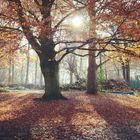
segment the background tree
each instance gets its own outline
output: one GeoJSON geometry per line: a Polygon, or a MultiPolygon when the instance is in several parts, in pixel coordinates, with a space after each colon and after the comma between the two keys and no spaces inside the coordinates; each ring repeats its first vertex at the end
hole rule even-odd
{"type": "MultiPolygon", "coordinates": [[[[97,94],[97,87],[96,72],[96,60],[95,55],[96,57],[96,51],[90,51],[90,49],[96,49],[96,46],[94,42],[90,44],[89,47],[89,58],[88,62],[89,64],[88,68],[87,89],[87,93],[93,94],[97,94]]],[[[88,4],[88,12],[90,19],[90,25],[89,34],[90,38],[96,38],[96,19],[95,15],[96,15],[95,11],[95,7],[96,1],[94,0],[90,0],[88,4]]]]}

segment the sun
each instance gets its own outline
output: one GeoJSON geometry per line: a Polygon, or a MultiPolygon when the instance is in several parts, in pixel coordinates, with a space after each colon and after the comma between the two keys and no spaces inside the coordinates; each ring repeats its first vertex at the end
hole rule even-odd
{"type": "Polygon", "coordinates": [[[80,16],[76,16],[72,18],[72,26],[78,28],[82,26],[83,22],[81,17],[80,16]]]}

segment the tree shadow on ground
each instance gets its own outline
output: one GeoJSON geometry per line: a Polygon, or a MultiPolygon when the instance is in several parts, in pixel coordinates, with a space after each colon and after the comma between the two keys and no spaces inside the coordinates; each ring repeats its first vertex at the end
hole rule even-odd
{"type": "Polygon", "coordinates": [[[104,95],[103,97],[102,95],[99,99],[98,98],[94,98],[98,100],[98,101],[97,101],[90,99],[90,102],[93,106],[99,115],[105,120],[107,124],[110,128],[110,129],[116,137],[117,140],[140,140],[140,132],[137,131],[135,127],[138,124],[140,128],[140,118],[139,120],[140,113],[140,109],[136,109],[129,106],[126,106],[116,101],[112,100],[113,99],[109,97],[111,96],[107,96],[105,101],[104,95]]]}
{"type": "MultiPolygon", "coordinates": [[[[14,117],[7,119],[3,119],[0,123],[0,140],[33,140],[31,139],[40,140],[95,140],[104,140],[103,135],[95,137],[96,134],[100,131],[102,131],[96,122],[95,115],[96,114],[100,116],[107,122],[108,126],[112,130],[114,134],[116,134],[118,139],[125,140],[129,139],[134,140],[139,140],[140,136],[136,131],[131,125],[126,126],[127,122],[131,119],[138,119],[135,115],[128,112],[140,113],[140,110],[136,110],[136,109],[124,106],[116,102],[109,98],[105,102],[103,97],[95,96],[83,95],[82,99],[86,98],[87,102],[83,100],[78,100],[73,97],[68,100],[63,100],[44,102],[40,100],[33,100],[33,95],[29,95],[10,99],[8,97],[5,106],[7,103],[11,105],[15,108],[12,112],[14,117]],[[95,124],[92,122],[88,123],[91,118],[95,120],[95,124]],[[20,110],[16,110],[16,107],[20,107],[20,110]],[[95,131],[97,126],[100,130],[95,131]],[[126,112],[129,116],[128,120],[126,112]],[[83,133],[86,132],[88,133],[83,133]]],[[[7,115],[11,115],[11,111],[10,113],[7,115]]],[[[104,134],[106,135],[111,135],[110,134],[104,134]]],[[[109,139],[108,136],[105,138],[109,139]]],[[[75,95],[78,96],[80,95],[75,95]]]]}
{"type": "MultiPolygon", "coordinates": [[[[72,124],[72,117],[79,112],[74,106],[78,103],[71,100],[62,100],[45,102],[33,100],[34,99],[29,97],[31,96],[29,96],[22,98],[23,97],[15,98],[7,98],[7,100],[5,100],[6,104],[10,104],[14,107],[22,106],[21,110],[20,111],[16,111],[16,109],[11,113],[15,116],[8,119],[3,119],[5,120],[0,121],[0,140],[19,140],[17,139],[24,140],[30,140],[34,139],[43,140],[49,139],[60,140],[66,139],[65,140],[73,139],[77,139],[76,137],[82,136],[82,135],[79,131],[79,134],[74,124],[72,124]],[[77,136],[72,138],[71,137],[72,135],[77,136]]],[[[6,115],[11,115],[10,113],[6,115]]]]}

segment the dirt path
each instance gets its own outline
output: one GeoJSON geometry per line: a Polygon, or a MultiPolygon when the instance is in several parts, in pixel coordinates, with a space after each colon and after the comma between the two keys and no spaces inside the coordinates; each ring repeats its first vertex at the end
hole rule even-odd
{"type": "Polygon", "coordinates": [[[104,94],[100,94],[96,96],[87,95],[83,93],[73,93],[63,94],[70,100],[60,101],[54,101],[44,102],[38,99],[42,95],[39,93],[35,93],[31,92],[30,94],[24,93],[0,93],[0,140],[63,140],[140,140],[140,97],[133,96],[129,95],[120,95],[104,94]]]}

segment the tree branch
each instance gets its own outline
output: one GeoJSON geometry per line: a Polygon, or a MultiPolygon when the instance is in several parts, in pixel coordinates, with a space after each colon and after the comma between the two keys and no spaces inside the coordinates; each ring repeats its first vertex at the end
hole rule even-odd
{"type": "MultiPolygon", "coordinates": [[[[23,32],[29,42],[34,50],[39,54],[40,52],[40,46],[36,40],[30,28],[30,27],[27,22],[25,16],[24,18],[24,14],[21,2],[20,0],[13,0],[17,6],[17,12],[19,20],[19,21],[23,30],[23,32]]],[[[10,1],[12,0],[8,0],[10,1]]]]}
{"type": "Polygon", "coordinates": [[[111,59],[108,59],[104,61],[96,66],[97,68],[97,69],[110,60],[111,59]]]}

